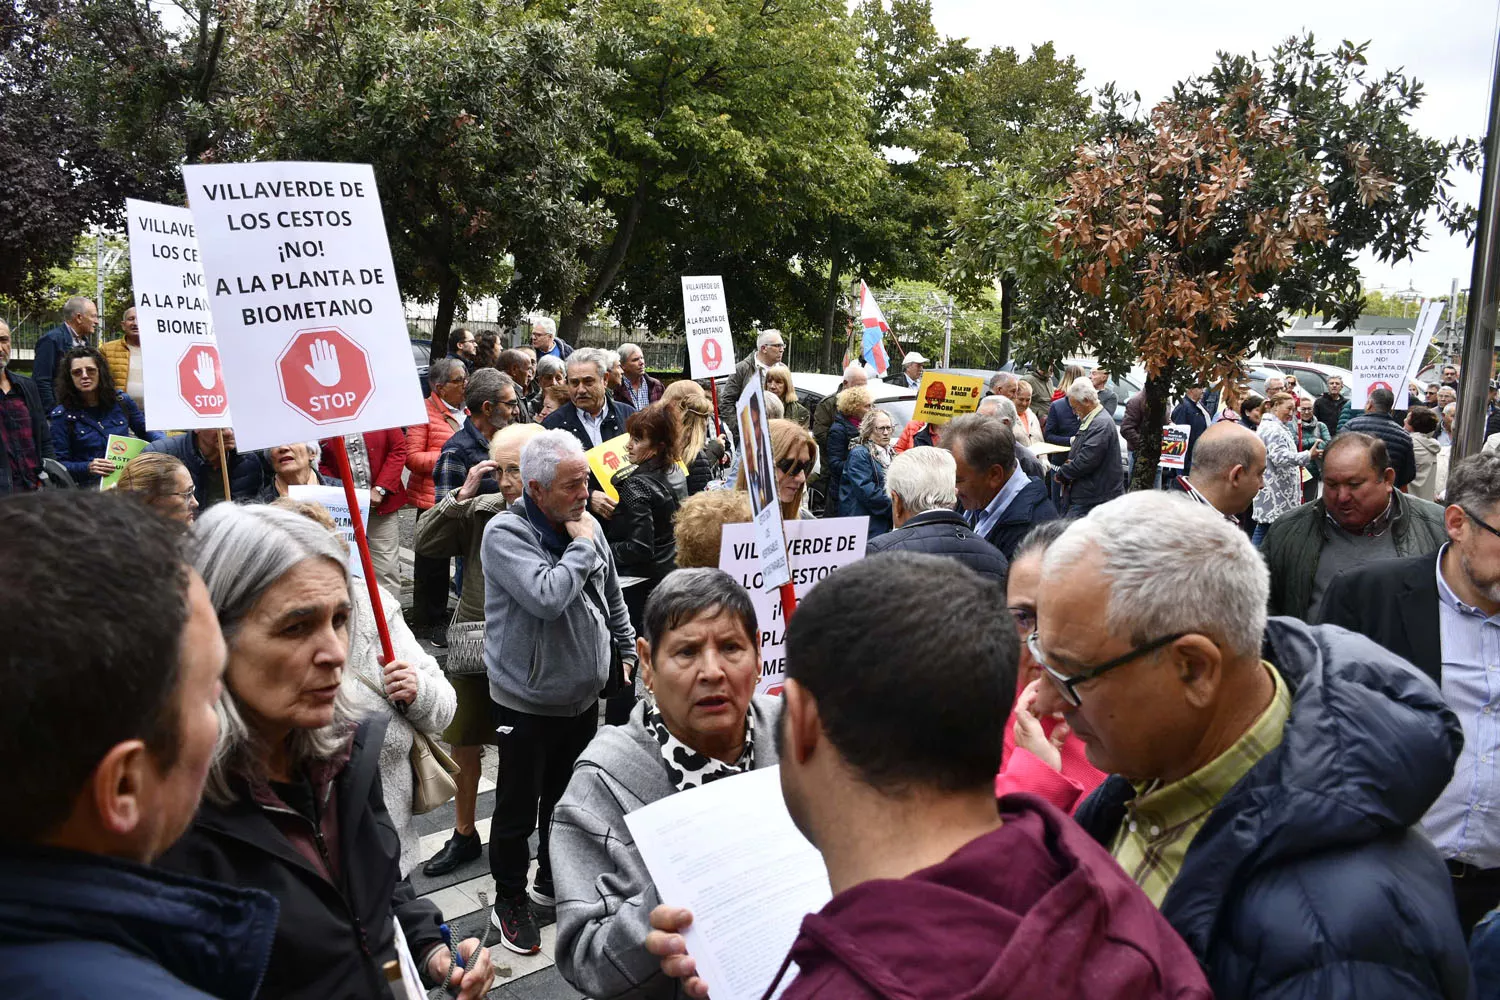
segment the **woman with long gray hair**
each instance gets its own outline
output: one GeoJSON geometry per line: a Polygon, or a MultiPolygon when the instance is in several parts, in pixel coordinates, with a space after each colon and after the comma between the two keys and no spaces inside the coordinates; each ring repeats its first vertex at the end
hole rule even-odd
{"type": "Polygon", "coordinates": [[[229,650],[218,707],[220,731],[201,806],[189,830],[158,863],[165,868],[223,883],[262,889],[277,897],[280,913],[270,960],[260,984],[263,995],[281,998],[380,997],[388,993],[380,967],[395,956],[395,919],[429,984],[451,980],[465,1000],[481,998],[493,981],[489,959],[473,938],[461,945],[468,971],[456,970],[438,931],[442,916],[432,903],[416,899],[399,874],[399,839],[383,800],[379,758],[387,717],[354,720],[343,684],[352,612],[346,548],[341,541],[312,520],[276,507],[218,504],[199,519],[190,535],[191,559],[207,586],[229,650]]]}

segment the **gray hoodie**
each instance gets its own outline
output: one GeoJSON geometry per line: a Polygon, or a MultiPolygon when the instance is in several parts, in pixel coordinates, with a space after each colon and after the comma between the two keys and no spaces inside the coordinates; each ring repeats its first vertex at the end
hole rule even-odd
{"type": "Polygon", "coordinates": [[[594,539],[572,538],[559,557],[545,547],[540,530],[525,517],[523,503],[493,517],[485,527],[481,546],[485,585],[485,659],[491,697],[502,706],[532,715],[567,717],[577,716],[595,704],[609,673],[612,640],[623,660],[633,660],[635,639],[604,530],[595,522],[594,539]]]}
{"type": "MultiPolygon", "coordinates": [[[[627,725],[601,728],[575,764],[572,779],[552,815],[550,850],[557,903],[557,940],[555,957],[562,976],[577,989],[596,1000],[671,1000],[680,996],[678,981],[661,975],[659,961],[644,949],[651,910],[661,901],[624,819],[626,814],[675,793],[657,741],[644,725],[645,702],[636,704],[627,725]]],[[[781,699],[757,695],[749,706],[754,719],[756,769],[778,765],[774,736],[781,708],[781,699]]]]}

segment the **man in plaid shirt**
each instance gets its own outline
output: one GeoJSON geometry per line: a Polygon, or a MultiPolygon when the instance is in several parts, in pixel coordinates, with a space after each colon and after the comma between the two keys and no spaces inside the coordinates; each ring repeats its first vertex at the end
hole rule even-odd
{"type": "Polygon", "coordinates": [[[1158,491],[1140,491],[1100,506],[1069,528],[1045,555],[1030,653],[1048,678],[1034,707],[1038,713],[1062,712],[1095,766],[1113,775],[1078,809],[1076,820],[1110,851],[1193,950],[1218,998],[1466,997],[1470,980],[1464,941],[1444,863],[1416,825],[1450,780],[1462,736],[1437,687],[1411,665],[1361,636],[1288,618],[1267,619],[1269,571],[1244,534],[1211,507],[1158,491]]]}

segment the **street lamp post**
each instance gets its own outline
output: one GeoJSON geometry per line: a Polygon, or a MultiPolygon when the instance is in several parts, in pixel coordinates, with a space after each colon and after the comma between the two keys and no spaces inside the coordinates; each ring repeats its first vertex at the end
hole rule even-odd
{"type": "Polygon", "coordinates": [[[1500,192],[1500,40],[1497,40],[1497,60],[1493,79],[1488,129],[1486,137],[1479,223],[1476,237],[1467,316],[1458,415],[1454,432],[1451,461],[1456,463],[1482,447],[1488,397],[1488,386],[1493,366],[1496,326],[1497,293],[1500,289],[1500,276],[1496,269],[1500,261],[1500,216],[1495,203],[1500,192]]]}

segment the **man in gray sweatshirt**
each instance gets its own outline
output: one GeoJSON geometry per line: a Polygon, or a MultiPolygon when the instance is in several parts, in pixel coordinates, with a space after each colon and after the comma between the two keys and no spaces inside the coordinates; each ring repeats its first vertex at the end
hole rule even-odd
{"type": "Polygon", "coordinates": [[[539,951],[540,937],[531,903],[550,908],[555,904],[547,837],[552,811],[567,785],[576,758],[590,742],[597,727],[598,699],[613,663],[634,676],[634,639],[613,559],[601,527],[587,511],[589,468],[580,443],[566,431],[548,430],[531,439],[521,451],[523,502],[494,517],[485,528],[482,547],[485,582],[485,660],[491,696],[496,705],[500,767],[489,847],[497,898],[492,917],[506,948],[525,955],[539,951]],[[528,894],[529,837],[539,824],[541,831],[537,876],[528,894]]]}

